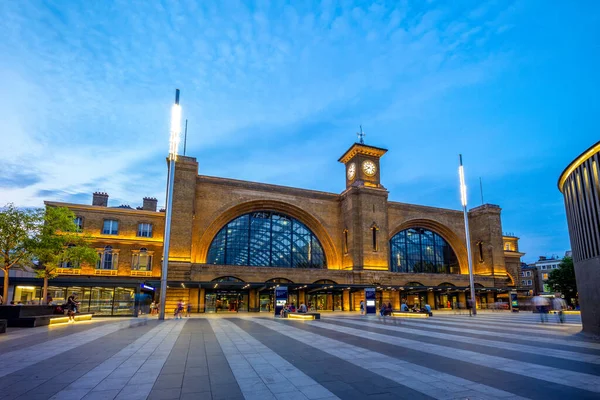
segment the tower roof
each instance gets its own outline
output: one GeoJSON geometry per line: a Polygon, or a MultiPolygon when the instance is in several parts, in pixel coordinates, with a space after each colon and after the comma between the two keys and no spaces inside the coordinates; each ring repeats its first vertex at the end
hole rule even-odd
{"type": "Polygon", "coordinates": [[[357,154],[362,154],[371,156],[379,158],[385,154],[389,150],[360,143],[354,143],[338,160],[339,162],[344,163],[348,162],[349,160],[357,154]]]}

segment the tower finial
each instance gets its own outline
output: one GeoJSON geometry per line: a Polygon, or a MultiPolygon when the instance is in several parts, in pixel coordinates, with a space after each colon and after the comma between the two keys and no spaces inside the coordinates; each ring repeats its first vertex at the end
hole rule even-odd
{"type": "Polygon", "coordinates": [[[366,136],[367,135],[363,132],[362,125],[360,125],[360,132],[357,133],[358,139],[359,137],[359,142],[360,144],[364,144],[364,136],[366,136]]]}

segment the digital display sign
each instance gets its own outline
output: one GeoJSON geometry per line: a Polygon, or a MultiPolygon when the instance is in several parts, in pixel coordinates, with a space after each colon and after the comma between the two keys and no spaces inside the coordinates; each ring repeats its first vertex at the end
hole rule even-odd
{"type": "Polygon", "coordinates": [[[281,312],[285,306],[288,300],[288,288],[285,286],[279,286],[281,287],[276,287],[274,291],[275,297],[275,308],[274,306],[275,317],[280,316],[281,312]]]}
{"type": "Polygon", "coordinates": [[[365,288],[365,294],[366,306],[365,308],[366,314],[375,314],[376,312],[376,293],[375,288],[365,288]]]}

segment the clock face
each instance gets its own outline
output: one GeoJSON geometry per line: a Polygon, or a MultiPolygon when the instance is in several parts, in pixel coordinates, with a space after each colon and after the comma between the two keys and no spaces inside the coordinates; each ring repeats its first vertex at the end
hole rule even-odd
{"type": "Polygon", "coordinates": [[[349,180],[352,180],[354,178],[356,171],[356,165],[353,163],[351,163],[348,167],[347,172],[347,176],[349,180]]]}
{"type": "Polygon", "coordinates": [[[362,167],[365,174],[369,176],[374,176],[376,172],[376,167],[375,163],[369,160],[363,162],[362,167]]]}

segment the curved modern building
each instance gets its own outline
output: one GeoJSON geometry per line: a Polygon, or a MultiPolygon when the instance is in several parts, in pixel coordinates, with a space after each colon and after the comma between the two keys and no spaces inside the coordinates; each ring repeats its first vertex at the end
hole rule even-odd
{"type": "MultiPolygon", "coordinates": [[[[341,194],[200,175],[196,158],[178,156],[175,171],[167,295],[167,309],[172,310],[179,299],[192,304],[194,312],[272,311],[276,285],[288,286],[289,303],[305,303],[318,310],[357,310],[367,287],[376,289],[377,302],[390,302],[396,310],[404,300],[409,306],[429,303],[433,308],[446,309],[464,305],[469,289],[467,245],[462,211],[389,201],[388,192],[381,182],[381,158],[388,150],[355,142],[338,160],[344,167],[339,177],[341,194]]],[[[47,201],[47,206],[67,206],[75,213],[81,231],[93,237],[100,258],[96,265],[66,265],[58,270],[59,277],[51,281],[51,295],[57,300],[74,291],[78,292],[84,306],[99,314],[132,314],[152,290],[159,291],[165,213],[157,210],[157,199],[145,198],[142,207],[109,207],[107,193],[95,193],[91,205],[47,201]]],[[[477,305],[483,308],[495,301],[508,301],[508,291],[516,289],[520,280],[518,238],[502,236],[501,207],[485,204],[469,210],[477,305]]],[[[14,298],[30,300],[39,297],[40,281],[16,282],[14,298]]]]}
{"type": "Polygon", "coordinates": [[[558,187],[564,197],[577,284],[582,315],[583,331],[594,334],[600,334],[600,141],[580,155],[566,168],[559,178],[558,187]]]}

